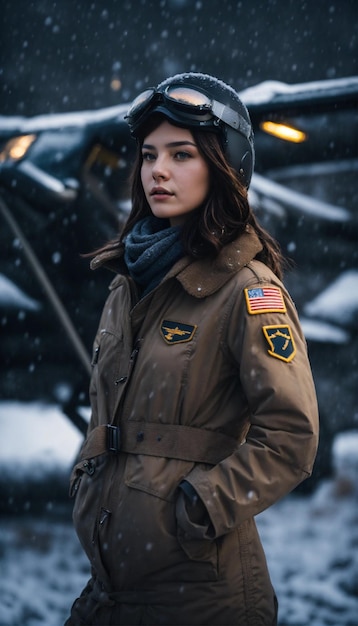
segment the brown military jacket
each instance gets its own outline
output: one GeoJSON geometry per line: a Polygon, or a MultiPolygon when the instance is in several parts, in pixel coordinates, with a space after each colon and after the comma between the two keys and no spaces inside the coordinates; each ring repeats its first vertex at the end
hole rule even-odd
{"type": "MultiPolygon", "coordinates": [[[[250,228],[238,240],[226,246],[214,261],[181,259],[153,292],[140,300],[129,275],[118,274],[112,282],[95,341],[91,396],[92,414],[88,435],[72,478],[75,528],[93,567],[93,578],[73,607],[71,623],[92,624],[268,625],[276,623],[276,603],[254,517],[287,493],[311,473],[317,447],[318,416],[315,392],[304,339],[294,304],[281,282],[265,265],[254,259],[262,245],[250,228]]],[[[110,261],[108,254],[95,260],[94,267],[110,261]]]]}

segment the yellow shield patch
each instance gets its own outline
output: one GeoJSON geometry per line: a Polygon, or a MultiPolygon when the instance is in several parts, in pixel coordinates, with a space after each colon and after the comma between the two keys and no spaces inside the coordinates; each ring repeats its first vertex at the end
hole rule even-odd
{"type": "Polygon", "coordinates": [[[289,325],[271,325],[269,326],[264,326],[263,329],[264,336],[265,336],[270,347],[268,353],[272,356],[286,362],[291,362],[297,352],[291,330],[289,325]]]}

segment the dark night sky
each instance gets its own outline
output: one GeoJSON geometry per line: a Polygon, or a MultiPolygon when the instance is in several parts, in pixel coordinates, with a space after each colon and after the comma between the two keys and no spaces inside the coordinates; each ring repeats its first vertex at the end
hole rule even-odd
{"type": "Polygon", "coordinates": [[[278,80],[293,83],[354,75],[357,71],[357,0],[245,0],[239,1],[215,0],[107,0],[103,1],[79,0],[2,0],[0,29],[2,54],[0,65],[1,113],[8,115],[24,115],[98,108],[129,101],[142,89],[176,72],[191,70],[211,73],[241,89],[265,80],[278,80]],[[119,81],[120,89],[111,88],[112,79],[119,81]]]}

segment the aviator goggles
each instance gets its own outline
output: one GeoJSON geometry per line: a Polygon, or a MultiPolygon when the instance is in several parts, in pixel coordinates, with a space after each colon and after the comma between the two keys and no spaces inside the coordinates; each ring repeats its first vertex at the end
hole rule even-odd
{"type": "Polygon", "coordinates": [[[209,97],[195,88],[174,84],[166,87],[164,91],[157,91],[152,88],[146,90],[137,96],[131,105],[125,117],[129,125],[131,132],[135,135],[137,130],[151,112],[157,111],[166,112],[173,121],[193,127],[217,127],[221,121],[239,132],[248,139],[251,137],[251,126],[244,118],[231,108],[209,97]]]}

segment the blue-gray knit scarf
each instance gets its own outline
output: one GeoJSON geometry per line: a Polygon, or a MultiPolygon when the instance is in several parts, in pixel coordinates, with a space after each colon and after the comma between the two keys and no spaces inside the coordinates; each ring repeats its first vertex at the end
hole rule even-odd
{"type": "Polygon", "coordinates": [[[136,223],[132,230],[126,237],[124,242],[125,246],[124,257],[129,273],[137,284],[143,289],[142,295],[149,293],[152,289],[156,287],[175,262],[183,256],[183,248],[180,238],[181,227],[174,227],[168,226],[169,222],[153,216],[149,216],[136,223]]]}

